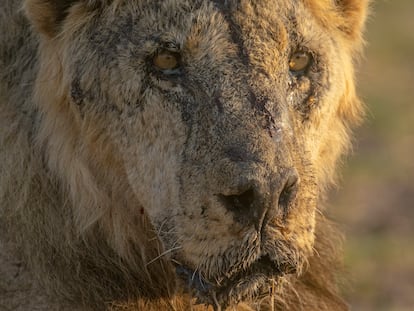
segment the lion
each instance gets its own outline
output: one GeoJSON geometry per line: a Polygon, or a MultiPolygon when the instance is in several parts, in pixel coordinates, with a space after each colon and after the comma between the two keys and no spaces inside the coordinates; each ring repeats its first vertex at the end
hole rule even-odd
{"type": "Polygon", "coordinates": [[[177,0],[4,0],[0,5],[0,310],[349,310],[340,293],[340,235],[324,215],[323,203],[328,187],[335,183],[338,163],[350,146],[351,130],[361,121],[363,106],[357,95],[354,80],[354,63],[362,51],[364,24],[367,13],[368,0],[229,0],[225,1],[177,0]]]}

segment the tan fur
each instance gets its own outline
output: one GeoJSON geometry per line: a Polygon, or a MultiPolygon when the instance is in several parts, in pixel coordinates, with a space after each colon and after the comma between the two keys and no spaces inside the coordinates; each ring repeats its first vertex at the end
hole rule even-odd
{"type": "Polygon", "coordinates": [[[347,0],[303,0],[295,2],[283,0],[239,1],[141,0],[4,0],[0,7],[0,310],[221,310],[348,310],[338,293],[337,270],[340,266],[340,238],[334,227],[323,215],[322,201],[327,187],[335,182],[336,163],[349,146],[350,129],[361,120],[362,108],[355,91],[353,64],[361,50],[367,1],[347,0]],[[315,59],[306,73],[289,73],[289,59],[296,50],[310,51],[315,59]],[[178,54],[180,68],[172,72],[157,69],[152,60],[161,49],[178,54]]]}

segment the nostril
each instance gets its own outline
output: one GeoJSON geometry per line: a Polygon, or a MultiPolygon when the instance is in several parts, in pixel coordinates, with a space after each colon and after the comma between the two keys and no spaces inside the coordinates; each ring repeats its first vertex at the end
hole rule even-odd
{"type": "Polygon", "coordinates": [[[243,222],[243,219],[246,219],[246,216],[249,215],[254,207],[253,206],[256,199],[255,191],[253,189],[249,189],[240,194],[234,195],[219,195],[220,198],[226,209],[232,212],[237,216],[238,214],[238,220],[243,222]]]}
{"type": "Polygon", "coordinates": [[[254,197],[255,197],[253,189],[250,189],[238,195],[222,195],[221,197],[224,202],[229,209],[241,212],[249,210],[252,206],[254,201],[254,197]]]}
{"type": "Polygon", "coordinates": [[[278,204],[280,209],[283,211],[283,217],[286,218],[289,212],[291,203],[295,197],[298,187],[298,179],[299,179],[296,173],[291,173],[293,174],[290,174],[286,181],[284,186],[279,196],[278,204]]]}

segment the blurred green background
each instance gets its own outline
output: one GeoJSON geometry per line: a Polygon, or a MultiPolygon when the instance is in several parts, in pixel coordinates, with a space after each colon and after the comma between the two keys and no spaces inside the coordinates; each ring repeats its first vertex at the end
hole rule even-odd
{"type": "Polygon", "coordinates": [[[414,0],[374,0],[366,34],[367,44],[365,56],[359,68],[358,75],[359,92],[367,105],[367,118],[365,123],[356,133],[353,153],[342,170],[341,188],[332,192],[330,202],[330,211],[335,219],[342,224],[347,237],[345,246],[346,256],[345,260],[351,283],[345,294],[352,305],[352,310],[360,311],[414,311],[414,0]]]}

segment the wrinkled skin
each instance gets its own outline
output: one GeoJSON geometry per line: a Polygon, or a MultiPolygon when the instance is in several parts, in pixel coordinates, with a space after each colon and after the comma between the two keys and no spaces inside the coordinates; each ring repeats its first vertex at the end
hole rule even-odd
{"type": "MultiPolygon", "coordinates": [[[[197,303],[211,305],[217,310],[236,305],[240,302],[268,295],[269,288],[287,278],[300,276],[314,248],[316,217],[320,197],[331,180],[338,157],[348,143],[347,125],[355,121],[359,106],[353,93],[351,56],[353,49],[351,34],[316,14],[313,1],[262,0],[258,1],[101,1],[62,1],[51,14],[55,23],[47,23],[37,12],[40,1],[28,0],[25,7],[27,16],[40,36],[39,54],[33,99],[36,109],[33,130],[40,157],[44,158],[45,168],[64,189],[73,208],[73,224],[75,232],[93,232],[97,227],[121,260],[134,261],[131,257],[140,256],[147,267],[164,260],[177,277],[176,285],[197,299],[197,303]],[[291,63],[297,52],[307,55],[309,62],[302,70],[295,70],[291,63]],[[141,238],[147,241],[155,235],[158,242],[156,255],[143,251],[141,238]],[[163,52],[173,57],[174,67],[166,69],[158,62],[163,52]],[[137,237],[144,223],[151,233],[147,238],[137,237]],[[121,229],[115,229],[118,219],[121,229]]],[[[47,0],[43,11],[48,12],[47,0]]]]}

